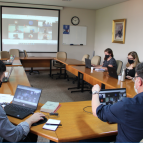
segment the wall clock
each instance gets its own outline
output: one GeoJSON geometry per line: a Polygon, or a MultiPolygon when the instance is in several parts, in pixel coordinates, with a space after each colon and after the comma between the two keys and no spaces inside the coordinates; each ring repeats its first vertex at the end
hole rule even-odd
{"type": "Polygon", "coordinates": [[[73,16],[75,17],[72,17],[71,22],[73,25],[78,25],[80,21],[80,20],[77,16],[73,16]]]}

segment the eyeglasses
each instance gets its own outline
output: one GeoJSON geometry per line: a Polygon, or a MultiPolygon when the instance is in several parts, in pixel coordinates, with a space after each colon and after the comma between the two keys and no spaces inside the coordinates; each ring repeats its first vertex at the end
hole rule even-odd
{"type": "MultiPolygon", "coordinates": [[[[135,76],[132,80],[134,83],[136,79],[136,78],[140,76],[135,76]]],[[[140,77],[140,78],[141,78],[142,77],[140,77]]]]}

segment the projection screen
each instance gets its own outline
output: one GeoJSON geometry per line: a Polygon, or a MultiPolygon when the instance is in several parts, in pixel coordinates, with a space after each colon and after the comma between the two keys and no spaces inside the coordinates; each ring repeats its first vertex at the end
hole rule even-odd
{"type": "Polygon", "coordinates": [[[57,52],[59,43],[58,37],[59,33],[59,10],[54,10],[36,9],[8,7],[2,7],[2,51],[8,51],[11,49],[18,49],[21,51],[25,50],[28,52],[57,52]]]}

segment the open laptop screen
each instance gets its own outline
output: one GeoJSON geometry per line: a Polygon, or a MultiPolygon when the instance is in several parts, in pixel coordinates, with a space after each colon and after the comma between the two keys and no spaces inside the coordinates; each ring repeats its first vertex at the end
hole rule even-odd
{"type": "Polygon", "coordinates": [[[121,100],[126,97],[126,88],[121,88],[117,89],[109,89],[101,90],[99,93],[99,95],[100,103],[104,105],[108,105],[113,104],[121,100]]]}
{"type": "Polygon", "coordinates": [[[86,68],[91,68],[91,60],[86,58],[85,59],[85,64],[86,68]]]}
{"type": "Polygon", "coordinates": [[[31,87],[24,86],[20,85],[18,85],[15,93],[14,98],[12,102],[12,103],[23,106],[28,107],[34,109],[36,109],[38,104],[41,93],[42,90],[40,89],[35,88],[31,87]]]}

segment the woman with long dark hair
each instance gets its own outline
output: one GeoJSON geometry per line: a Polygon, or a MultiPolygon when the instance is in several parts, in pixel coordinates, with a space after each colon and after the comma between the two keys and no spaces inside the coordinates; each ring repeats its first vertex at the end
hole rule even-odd
{"type": "MultiPolygon", "coordinates": [[[[101,68],[107,70],[107,67],[112,67],[116,69],[117,69],[117,66],[116,61],[113,57],[113,51],[109,48],[107,48],[107,50],[106,48],[104,52],[105,56],[102,66],[95,66],[95,68],[101,68]]],[[[94,65],[93,64],[93,66],[94,66],[94,65]]]]}

